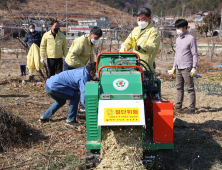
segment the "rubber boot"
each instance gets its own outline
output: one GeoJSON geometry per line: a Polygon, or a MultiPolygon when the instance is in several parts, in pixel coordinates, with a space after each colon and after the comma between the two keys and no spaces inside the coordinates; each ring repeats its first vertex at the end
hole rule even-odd
{"type": "Polygon", "coordinates": [[[23,76],[23,65],[20,65],[20,66],[21,75],[19,76],[23,76]]]}
{"type": "Polygon", "coordinates": [[[23,76],[26,76],[26,65],[23,65],[23,76]]]}

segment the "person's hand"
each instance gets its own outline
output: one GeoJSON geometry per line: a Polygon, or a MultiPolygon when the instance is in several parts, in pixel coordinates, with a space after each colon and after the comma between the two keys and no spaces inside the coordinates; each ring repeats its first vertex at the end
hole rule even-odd
{"type": "Polygon", "coordinates": [[[168,70],[168,73],[171,75],[176,75],[176,68],[172,68],[171,70],[168,70]]]}
{"type": "Polygon", "coordinates": [[[121,52],[127,52],[127,50],[126,46],[122,46],[120,50],[118,51],[121,52]]]}
{"type": "Polygon", "coordinates": [[[42,59],[39,61],[43,64],[46,62],[44,61],[46,60],[42,59]]]}
{"type": "Polygon", "coordinates": [[[137,43],[135,37],[132,39],[132,46],[135,51],[137,47],[137,43]]]}
{"type": "Polygon", "coordinates": [[[197,75],[197,71],[196,68],[192,68],[191,73],[190,72],[191,77],[195,77],[197,75]]]}
{"type": "Polygon", "coordinates": [[[137,43],[135,37],[133,37],[132,42],[132,44],[130,43],[127,44],[133,47],[132,48],[135,50],[137,49],[137,43]]]}

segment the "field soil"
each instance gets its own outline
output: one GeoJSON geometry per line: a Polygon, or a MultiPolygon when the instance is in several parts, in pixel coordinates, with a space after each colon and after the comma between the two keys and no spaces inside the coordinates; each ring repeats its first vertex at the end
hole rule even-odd
{"type": "MultiPolygon", "coordinates": [[[[44,88],[44,82],[36,72],[34,74],[35,79],[29,82],[27,77],[20,77],[20,64],[26,64],[26,57],[21,55],[17,58],[14,54],[11,55],[4,53],[0,62],[0,105],[18,116],[34,129],[39,130],[43,138],[36,140],[40,135],[33,136],[30,133],[30,140],[27,146],[18,145],[4,148],[4,152],[0,152],[0,169],[43,169],[47,168],[54,169],[84,169],[86,136],[85,119],[84,113],[78,116],[78,121],[82,123],[79,127],[75,128],[65,126],[65,121],[67,117],[68,107],[68,103],[53,115],[51,121],[47,123],[41,124],[38,120],[42,113],[45,112],[54,101],[47,93],[44,88]]],[[[198,72],[202,77],[195,79],[197,106],[196,114],[185,114],[186,110],[189,105],[189,98],[187,92],[185,92],[184,102],[182,112],[174,112],[174,117],[187,122],[186,126],[174,127],[174,139],[175,147],[174,152],[176,165],[178,170],[190,169],[201,170],[211,170],[222,169],[222,92],[222,69],[215,67],[219,63],[217,58],[214,58],[213,62],[208,61],[207,58],[201,58],[198,67],[198,72]]],[[[162,58],[162,61],[159,55],[156,60],[157,68],[157,76],[161,78],[162,82],[162,99],[169,100],[176,102],[176,96],[175,77],[167,75],[167,70],[172,67],[174,57],[169,55],[162,58]]]]}

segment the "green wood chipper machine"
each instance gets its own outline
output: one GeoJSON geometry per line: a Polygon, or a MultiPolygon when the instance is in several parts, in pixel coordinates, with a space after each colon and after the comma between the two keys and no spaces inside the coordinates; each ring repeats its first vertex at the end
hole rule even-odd
{"type": "Polygon", "coordinates": [[[156,169],[173,169],[174,165],[173,151],[174,147],[173,138],[173,102],[164,100],[161,97],[161,83],[160,79],[156,78],[155,73],[145,61],[141,59],[138,54],[129,52],[120,53],[114,52],[116,53],[101,53],[97,58],[97,65],[96,70],[100,81],[97,82],[93,81],[86,83],[85,92],[86,120],[87,141],[86,146],[86,169],[90,169],[97,166],[100,162],[101,136],[101,127],[106,126],[141,126],[142,130],[141,138],[142,136],[143,157],[142,161],[146,167],[156,169]]]}

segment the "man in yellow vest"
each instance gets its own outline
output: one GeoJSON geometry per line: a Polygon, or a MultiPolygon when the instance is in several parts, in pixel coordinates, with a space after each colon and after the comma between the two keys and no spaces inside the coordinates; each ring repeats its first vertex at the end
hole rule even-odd
{"type": "Polygon", "coordinates": [[[59,31],[59,24],[57,20],[53,20],[51,24],[51,30],[45,33],[43,36],[40,47],[40,55],[41,59],[40,61],[41,63],[45,63],[44,56],[45,58],[45,52],[47,52],[47,63],[49,71],[50,77],[63,71],[63,54],[66,58],[66,56],[68,52],[66,38],[64,34],[60,32],[59,31]]]}
{"type": "Polygon", "coordinates": [[[151,22],[152,18],[151,17],[151,10],[145,7],[141,7],[138,11],[136,15],[137,15],[137,19],[138,27],[135,27],[134,29],[129,35],[125,42],[121,44],[121,47],[120,52],[125,52],[131,49],[132,48],[134,52],[138,53],[141,59],[148,63],[152,70],[154,70],[154,66],[155,58],[157,55],[159,50],[160,42],[160,36],[158,31],[153,25],[151,22]]]}
{"type": "Polygon", "coordinates": [[[88,63],[89,59],[91,60],[89,61],[94,61],[94,58],[93,51],[95,47],[95,43],[97,43],[99,39],[102,35],[102,30],[98,27],[93,27],[90,32],[90,34],[87,34],[80,37],[74,40],[71,46],[63,64],[64,68],[64,71],[69,70],[75,69],[83,67],[88,63]]]}

